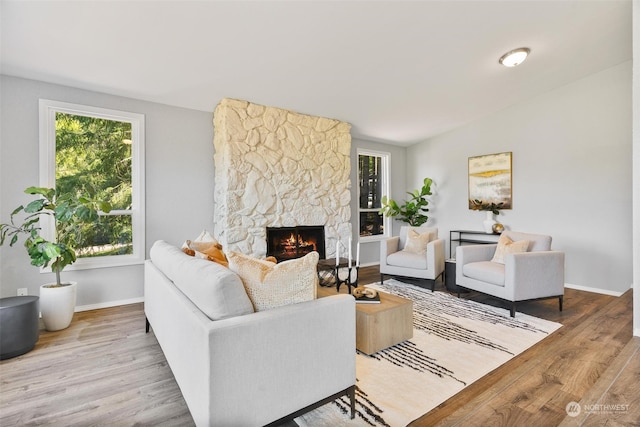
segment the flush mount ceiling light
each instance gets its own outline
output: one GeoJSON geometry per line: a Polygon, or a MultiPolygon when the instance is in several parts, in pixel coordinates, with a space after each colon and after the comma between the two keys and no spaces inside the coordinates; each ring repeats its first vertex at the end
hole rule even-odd
{"type": "Polygon", "coordinates": [[[499,60],[501,64],[507,67],[514,67],[522,63],[527,57],[530,52],[530,48],[525,48],[521,48],[515,49],[504,54],[499,60]]]}

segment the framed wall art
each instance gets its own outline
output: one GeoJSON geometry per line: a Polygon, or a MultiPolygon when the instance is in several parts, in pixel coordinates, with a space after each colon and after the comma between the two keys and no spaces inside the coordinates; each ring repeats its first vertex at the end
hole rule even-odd
{"type": "Polygon", "coordinates": [[[468,173],[469,179],[468,183],[469,193],[468,197],[469,209],[478,210],[491,210],[492,205],[500,209],[512,209],[512,152],[505,152],[503,153],[493,154],[471,157],[468,160],[468,173]]]}

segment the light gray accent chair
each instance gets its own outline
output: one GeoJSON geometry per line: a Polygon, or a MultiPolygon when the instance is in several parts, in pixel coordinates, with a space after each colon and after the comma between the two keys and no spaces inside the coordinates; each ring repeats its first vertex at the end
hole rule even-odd
{"type": "Polygon", "coordinates": [[[435,227],[420,227],[402,226],[399,235],[380,242],[380,270],[381,282],[384,282],[384,275],[390,275],[426,279],[430,285],[432,292],[435,287],[435,281],[443,274],[445,266],[445,244],[443,239],[438,239],[438,229],[435,227]],[[412,252],[404,251],[407,241],[407,236],[409,229],[413,229],[420,234],[428,232],[430,233],[427,249],[425,254],[417,254],[412,252]]]}
{"type": "Polygon", "coordinates": [[[551,250],[552,236],[519,232],[509,230],[502,233],[508,237],[514,242],[525,240],[529,241],[527,252],[506,254],[504,258],[504,264],[492,262],[498,244],[492,244],[457,246],[456,251],[456,284],[461,287],[493,296],[511,303],[510,313],[511,317],[515,317],[516,303],[522,301],[551,298],[558,298],[560,312],[563,307],[564,283],[564,252],[551,250]]]}

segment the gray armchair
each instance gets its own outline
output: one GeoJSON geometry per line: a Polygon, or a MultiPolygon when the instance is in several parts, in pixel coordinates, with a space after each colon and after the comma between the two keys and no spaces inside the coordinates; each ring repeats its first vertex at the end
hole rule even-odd
{"type": "Polygon", "coordinates": [[[434,227],[416,227],[402,226],[399,236],[380,241],[380,270],[381,282],[384,282],[384,275],[391,275],[426,279],[430,282],[432,292],[434,289],[436,279],[443,274],[444,270],[445,247],[443,239],[438,239],[438,229],[434,227]],[[425,253],[420,253],[412,252],[406,249],[408,239],[407,235],[410,229],[415,230],[418,234],[429,233],[426,249],[425,253]]]}
{"type": "Polygon", "coordinates": [[[496,252],[498,244],[458,246],[456,250],[456,284],[460,287],[477,291],[511,302],[511,317],[515,317],[516,303],[520,301],[549,298],[559,298],[559,310],[562,311],[564,288],[564,252],[551,250],[551,236],[509,231],[501,233],[515,243],[524,240],[530,241],[524,253],[504,253],[504,264],[492,261],[496,252]]]}

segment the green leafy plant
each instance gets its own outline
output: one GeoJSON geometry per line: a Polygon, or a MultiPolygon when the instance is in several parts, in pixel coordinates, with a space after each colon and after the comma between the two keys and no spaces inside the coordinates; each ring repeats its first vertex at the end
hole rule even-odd
{"type": "Polygon", "coordinates": [[[51,268],[56,274],[56,284],[61,287],[60,273],[65,267],[76,261],[76,253],[72,246],[76,235],[83,224],[98,221],[100,211],[107,213],[111,210],[111,205],[107,202],[99,202],[85,196],[76,196],[70,193],[58,194],[55,189],[39,187],[29,187],[24,192],[38,197],[26,205],[21,205],[12,212],[9,224],[0,224],[0,247],[9,238],[10,246],[14,246],[18,242],[20,234],[26,236],[24,245],[31,259],[31,264],[35,266],[46,267],[51,263],[51,268]],[[41,234],[40,220],[43,215],[53,217],[55,228],[54,238],[50,241],[45,239],[41,234]],[[16,222],[16,216],[22,213],[26,214],[20,224],[16,222]]]}
{"type": "Polygon", "coordinates": [[[492,202],[490,203],[484,202],[480,200],[476,199],[474,200],[470,200],[470,207],[472,210],[491,211],[493,214],[498,215],[500,214],[500,209],[502,209],[504,205],[503,201],[497,204],[492,202]]]}
{"type": "Polygon", "coordinates": [[[378,213],[388,217],[396,217],[396,219],[407,223],[412,226],[419,226],[425,223],[429,217],[425,214],[430,210],[426,207],[429,203],[426,197],[432,195],[431,191],[432,179],[428,178],[424,178],[422,189],[417,189],[412,192],[407,192],[411,198],[400,205],[392,199],[383,196],[381,200],[382,207],[378,213]]]}

